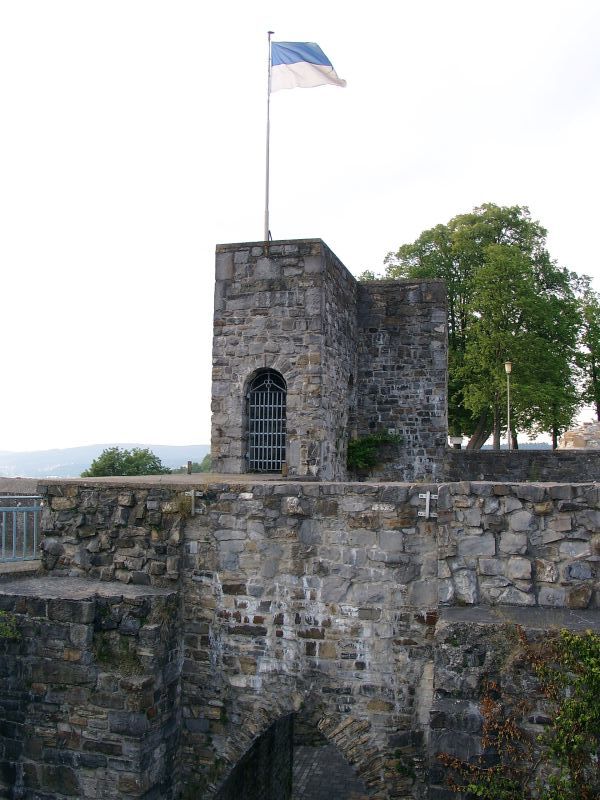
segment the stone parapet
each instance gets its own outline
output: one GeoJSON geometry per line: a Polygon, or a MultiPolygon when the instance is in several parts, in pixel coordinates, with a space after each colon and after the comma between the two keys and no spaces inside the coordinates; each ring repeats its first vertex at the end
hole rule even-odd
{"type": "Polygon", "coordinates": [[[502,451],[480,450],[476,451],[448,449],[445,454],[444,480],[452,481],[543,482],[573,483],[577,482],[600,481],[600,450],[524,450],[502,451]]]}
{"type": "MultiPolygon", "coordinates": [[[[321,565],[334,554],[339,565],[334,574],[357,573],[353,580],[340,578],[333,595],[348,602],[358,586],[379,582],[379,571],[392,564],[396,583],[409,586],[402,597],[409,605],[437,607],[438,598],[433,579],[439,579],[440,602],[582,607],[597,605],[597,563],[600,557],[600,508],[597,484],[558,484],[462,482],[447,484],[311,483],[269,481],[258,483],[197,483],[192,494],[177,487],[114,487],[71,482],[46,486],[47,496],[42,518],[42,567],[48,573],[143,585],[172,586],[189,576],[190,569],[217,570],[221,573],[254,570],[252,581],[257,584],[293,570],[303,576],[316,557],[321,565]],[[423,546],[439,566],[421,577],[423,546]],[[425,494],[429,490],[434,516],[424,520],[425,494]],[[316,546],[331,538],[325,551],[316,546]]],[[[315,590],[329,583],[315,576],[315,590]]]]}
{"type": "Polygon", "coordinates": [[[191,497],[184,491],[145,484],[113,486],[96,482],[92,481],[54,483],[40,486],[40,491],[46,494],[41,523],[43,538],[41,544],[42,564],[45,571],[58,575],[73,577],[86,577],[103,581],[117,581],[139,585],[172,586],[179,578],[181,541],[185,520],[191,511],[191,497]]]}
{"type": "Polygon", "coordinates": [[[582,609],[600,606],[599,564],[600,560],[600,497],[598,484],[496,484],[465,481],[441,487],[439,491],[438,512],[439,597],[442,604],[515,605],[582,609]]]}

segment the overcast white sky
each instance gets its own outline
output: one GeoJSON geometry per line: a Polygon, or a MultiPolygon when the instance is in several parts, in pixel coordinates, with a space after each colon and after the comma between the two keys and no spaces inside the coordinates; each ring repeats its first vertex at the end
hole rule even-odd
{"type": "Polygon", "coordinates": [[[381,267],[385,253],[415,238],[423,230],[485,202],[526,205],[549,231],[550,254],[562,265],[596,276],[599,290],[598,217],[600,118],[600,4],[594,0],[476,0],[299,2],[168,0],[0,0],[0,331],[3,353],[0,450],[26,450],[114,441],[177,444],[209,442],[212,303],[215,243],[261,240],[263,227],[267,30],[275,31],[274,39],[318,42],[349,86],[278,92],[272,96],[271,227],[274,238],[322,237],[352,272],[381,267]]]}

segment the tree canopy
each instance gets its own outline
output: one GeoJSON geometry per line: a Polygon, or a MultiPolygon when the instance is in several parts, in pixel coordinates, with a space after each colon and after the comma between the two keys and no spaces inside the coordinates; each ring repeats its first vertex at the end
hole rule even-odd
{"type": "Polygon", "coordinates": [[[161,461],[153,452],[146,448],[134,448],[130,450],[117,447],[112,447],[104,450],[81,475],[83,477],[126,476],[147,475],[166,474],[170,473],[170,469],[164,466],[161,461]]]}
{"type": "Polygon", "coordinates": [[[591,289],[589,280],[584,279],[581,301],[582,324],[580,361],[579,361],[582,372],[583,388],[583,400],[595,407],[596,419],[600,421],[600,296],[591,289]]]}
{"type": "Polygon", "coordinates": [[[386,257],[386,277],[407,278],[441,278],[446,282],[448,294],[449,368],[449,429],[452,434],[470,436],[469,448],[480,447],[493,432],[495,447],[500,446],[500,430],[507,425],[507,381],[504,364],[511,361],[511,428],[531,433],[550,432],[554,441],[570,424],[582,400],[578,385],[578,344],[581,316],[577,277],[551,260],[546,245],[546,230],[531,218],[529,210],[521,206],[503,207],[488,203],[422,233],[414,243],[404,245],[386,257]]]}

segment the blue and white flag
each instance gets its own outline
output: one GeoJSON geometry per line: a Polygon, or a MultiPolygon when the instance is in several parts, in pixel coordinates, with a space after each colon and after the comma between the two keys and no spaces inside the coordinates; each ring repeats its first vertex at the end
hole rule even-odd
{"type": "Polygon", "coordinates": [[[330,84],[341,87],[346,87],[346,81],[339,78],[328,58],[317,44],[309,42],[272,42],[271,51],[271,91],[295,88],[310,88],[326,84],[330,84]]]}

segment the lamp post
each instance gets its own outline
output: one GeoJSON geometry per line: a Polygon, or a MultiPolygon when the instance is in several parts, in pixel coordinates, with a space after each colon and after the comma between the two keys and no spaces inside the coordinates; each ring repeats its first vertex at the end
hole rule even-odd
{"type": "Polygon", "coordinates": [[[504,364],[507,380],[507,436],[508,450],[511,451],[512,449],[512,440],[510,418],[510,376],[512,369],[512,364],[509,360],[504,364]]]}

